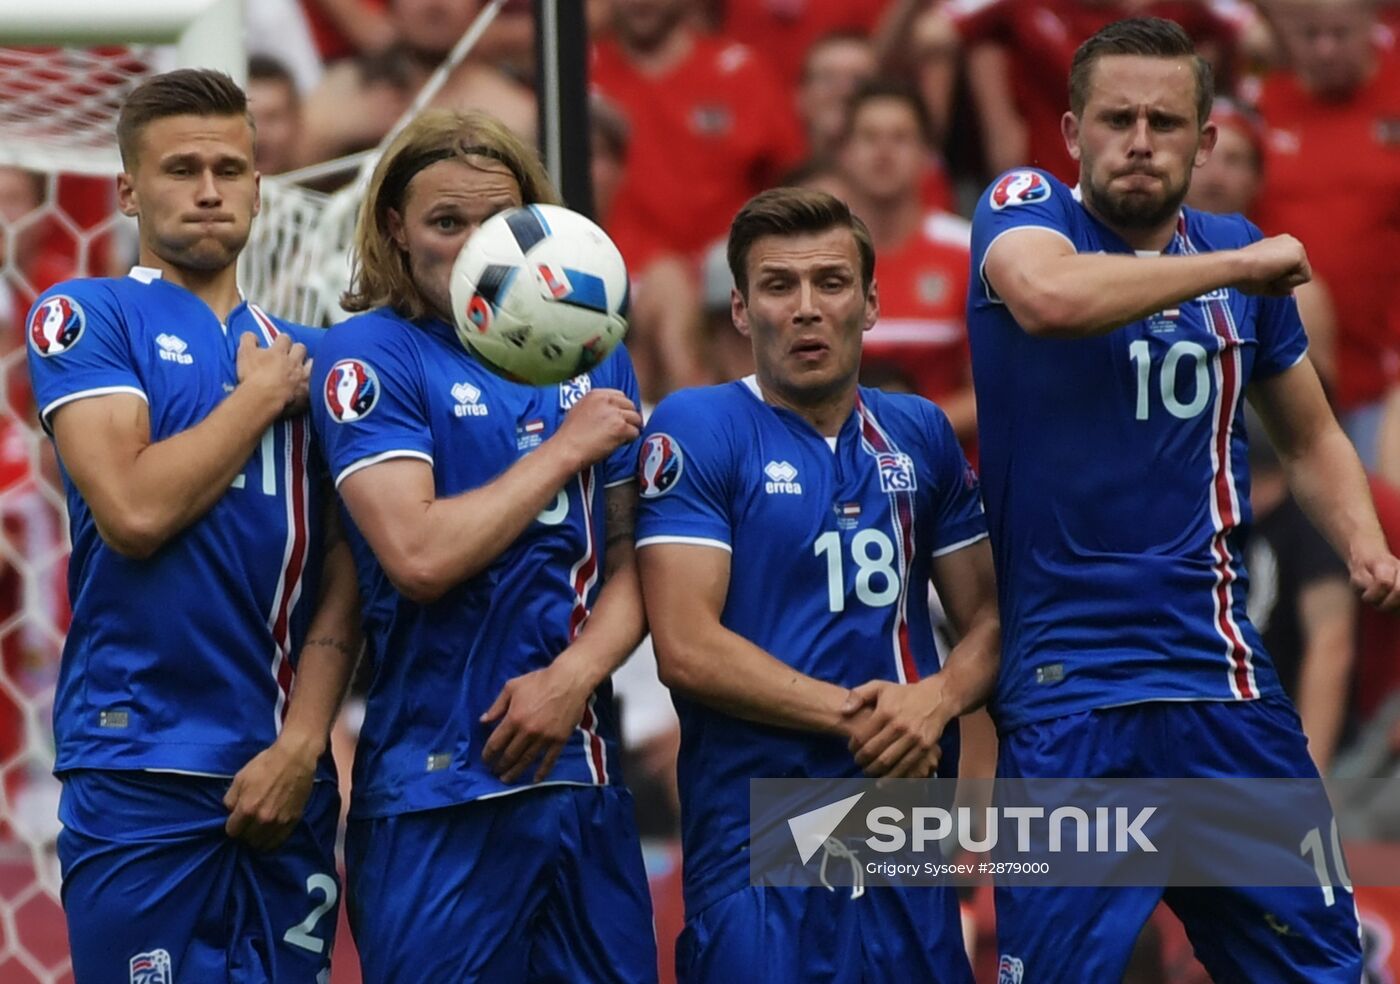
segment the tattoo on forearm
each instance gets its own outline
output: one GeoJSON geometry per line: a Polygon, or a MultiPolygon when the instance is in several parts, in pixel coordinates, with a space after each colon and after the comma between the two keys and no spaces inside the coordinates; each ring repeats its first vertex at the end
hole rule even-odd
{"type": "Polygon", "coordinates": [[[622,485],[617,485],[605,490],[605,545],[610,547],[623,540],[630,542],[634,537],[635,515],[637,499],[635,484],[630,482],[622,485]]]}

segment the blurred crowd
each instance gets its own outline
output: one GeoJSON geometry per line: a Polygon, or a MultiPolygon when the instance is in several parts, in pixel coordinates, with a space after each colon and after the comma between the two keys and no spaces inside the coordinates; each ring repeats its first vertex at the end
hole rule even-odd
{"type": "MultiPolygon", "coordinates": [[[[812,184],[844,197],[869,226],[875,243],[881,319],[866,339],[865,382],[920,393],[941,405],[975,461],[977,421],[963,313],[970,275],[968,217],[979,193],[1001,170],[1030,164],[1073,184],[1078,173],[1060,134],[1071,56],[1079,43],[1113,19],[1146,14],[1171,18],[1186,28],[1215,69],[1219,143],[1194,180],[1189,205],[1247,215],[1268,234],[1290,232],[1305,242],[1316,277],[1298,296],[1316,364],[1339,416],[1372,474],[1375,498],[1393,544],[1400,544],[1400,3],[1320,0],[588,0],[593,185],[598,216],[627,257],[633,280],[631,347],[645,399],[751,373],[747,344],[729,323],[731,283],[722,246],[730,217],[749,195],[777,183],[812,184]]],[[[1357,609],[1344,566],[1291,501],[1281,463],[1257,427],[1251,429],[1254,518],[1249,609],[1298,706],[1318,765],[1336,775],[1392,775],[1400,762],[1400,619],[1357,609]]],[[[249,93],[258,131],[258,168],[273,176],[376,146],[482,9],[486,0],[248,0],[249,93]]],[[[26,605],[13,571],[48,556],[57,540],[56,500],[35,481],[45,468],[23,379],[23,313],[37,292],[67,275],[81,258],[70,231],[56,230],[45,199],[65,194],[78,227],[94,226],[109,209],[102,189],[60,186],[22,171],[0,168],[1,261],[0,322],[16,325],[0,349],[7,404],[0,422],[0,620],[26,605]]],[[[534,27],[529,0],[510,0],[466,60],[451,70],[435,104],[488,110],[529,141],[536,138],[534,27]]],[[[620,685],[645,829],[663,834],[674,827],[674,726],[654,678],[629,663],[620,685]]],[[[53,610],[47,641],[12,630],[0,640],[5,680],[21,679],[32,650],[54,653],[64,615],[53,610]]],[[[17,754],[24,719],[13,682],[1,689],[0,764],[17,754]]]]}

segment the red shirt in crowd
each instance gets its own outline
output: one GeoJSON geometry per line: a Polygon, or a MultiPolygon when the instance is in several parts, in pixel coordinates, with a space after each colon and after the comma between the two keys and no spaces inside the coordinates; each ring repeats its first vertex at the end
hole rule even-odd
{"type": "Polygon", "coordinates": [[[1400,52],[1390,43],[1381,49],[1379,67],[1373,76],[1350,100],[1325,102],[1307,93],[1292,73],[1276,73],[1264,81],[1257,105],[1268,127],[1265,152],[1263,189],[1256,203],[1254,218],[1267,234],[1290,233],[1304,242],[1313,268],[1330,289],[1337,316],[1337,406],[1345,411],[1380,399],[1400,360],[1400,327],[1389,308],[1400,302],[1400,52]]]}
{"type": "Polygon", "coordinates": [[[876,278],[880,311],[878,323],[865,335],[862,360],[868,363],[889,363],[909,374],[918,394],[935,401],[965,388],[972,377],[965,318],[970,262],[970,225],[960,217],[942,212],[929,212],[918,231],[899,246],[877,252],[876,278]]]}
{"type": "Polygon", "coordinates": [[[624,113],[631,131],[624,176],[604,224],[634,271],[661,255],[672,252],[697,257],[709,243],[725,234],[736,211],[750,196],[772,185],[801,159],[803,143],[789,93],[781,86],[768,66],[747,46],[715,36],[697,35],[689,56],[669,72],[659,77],[639,73],[614,40],[601,41],[595,49],[591,73],[592,85],[624,113]]]}
{"type": "Polygon", "coordinates": [[[1100,29],[1127,16],[1155,16],[1177,21],[1198,44],[1220,45],[1224,52],[1232,49],[1239,30],[1239,22],[1220,13],[1208,3],[1185,0],[1146,3],[1130,12],[1124,3],[1087,3],[1082,0],[952,0],[948,8],[965,47],[995,42],[1008,48],[1015,108],[1027,125],[1029,161],[1023,162],[1045,169],[1072,186],[1078,181],[1078,166],[1067,154],[1059,123],[1068,106],[1068,81],[1073,55],[1077,47],[1100,29]]]}
{"type": "Polygon", "coordinates": [[[726,0],[724,7],[723,34],[762,51],[765,62],[775,70],[790,91],[798,84],[806,54],[813,42],[835,32],[850,32],[868,35],[873,34],[888,3],[877,0],[726,0]]]}

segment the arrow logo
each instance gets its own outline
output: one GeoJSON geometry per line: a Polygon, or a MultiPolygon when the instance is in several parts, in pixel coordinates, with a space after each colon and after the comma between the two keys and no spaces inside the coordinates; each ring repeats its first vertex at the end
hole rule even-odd
{"type": "Polygon", "coordinates": [[[803,864],[807,863],[862,797],[866,794],[859,793],[852,796],[789,819],[788,824],[803,864]]]}

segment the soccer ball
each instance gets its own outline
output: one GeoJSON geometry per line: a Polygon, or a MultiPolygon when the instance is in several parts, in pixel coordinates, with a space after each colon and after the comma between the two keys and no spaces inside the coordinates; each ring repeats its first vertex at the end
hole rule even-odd
{"type": "Polygon", "coordinates": [[[586,372],[606,358],[627,332],[628,280],[624,258],[603,230],[585,216],[560,206],[542,204],[515,208],[493,215],[472,234],[455,260],[450,283],[451,301],[458,338],[480,361],[506,379],[533,385],[555,384],[586,372]]]}

